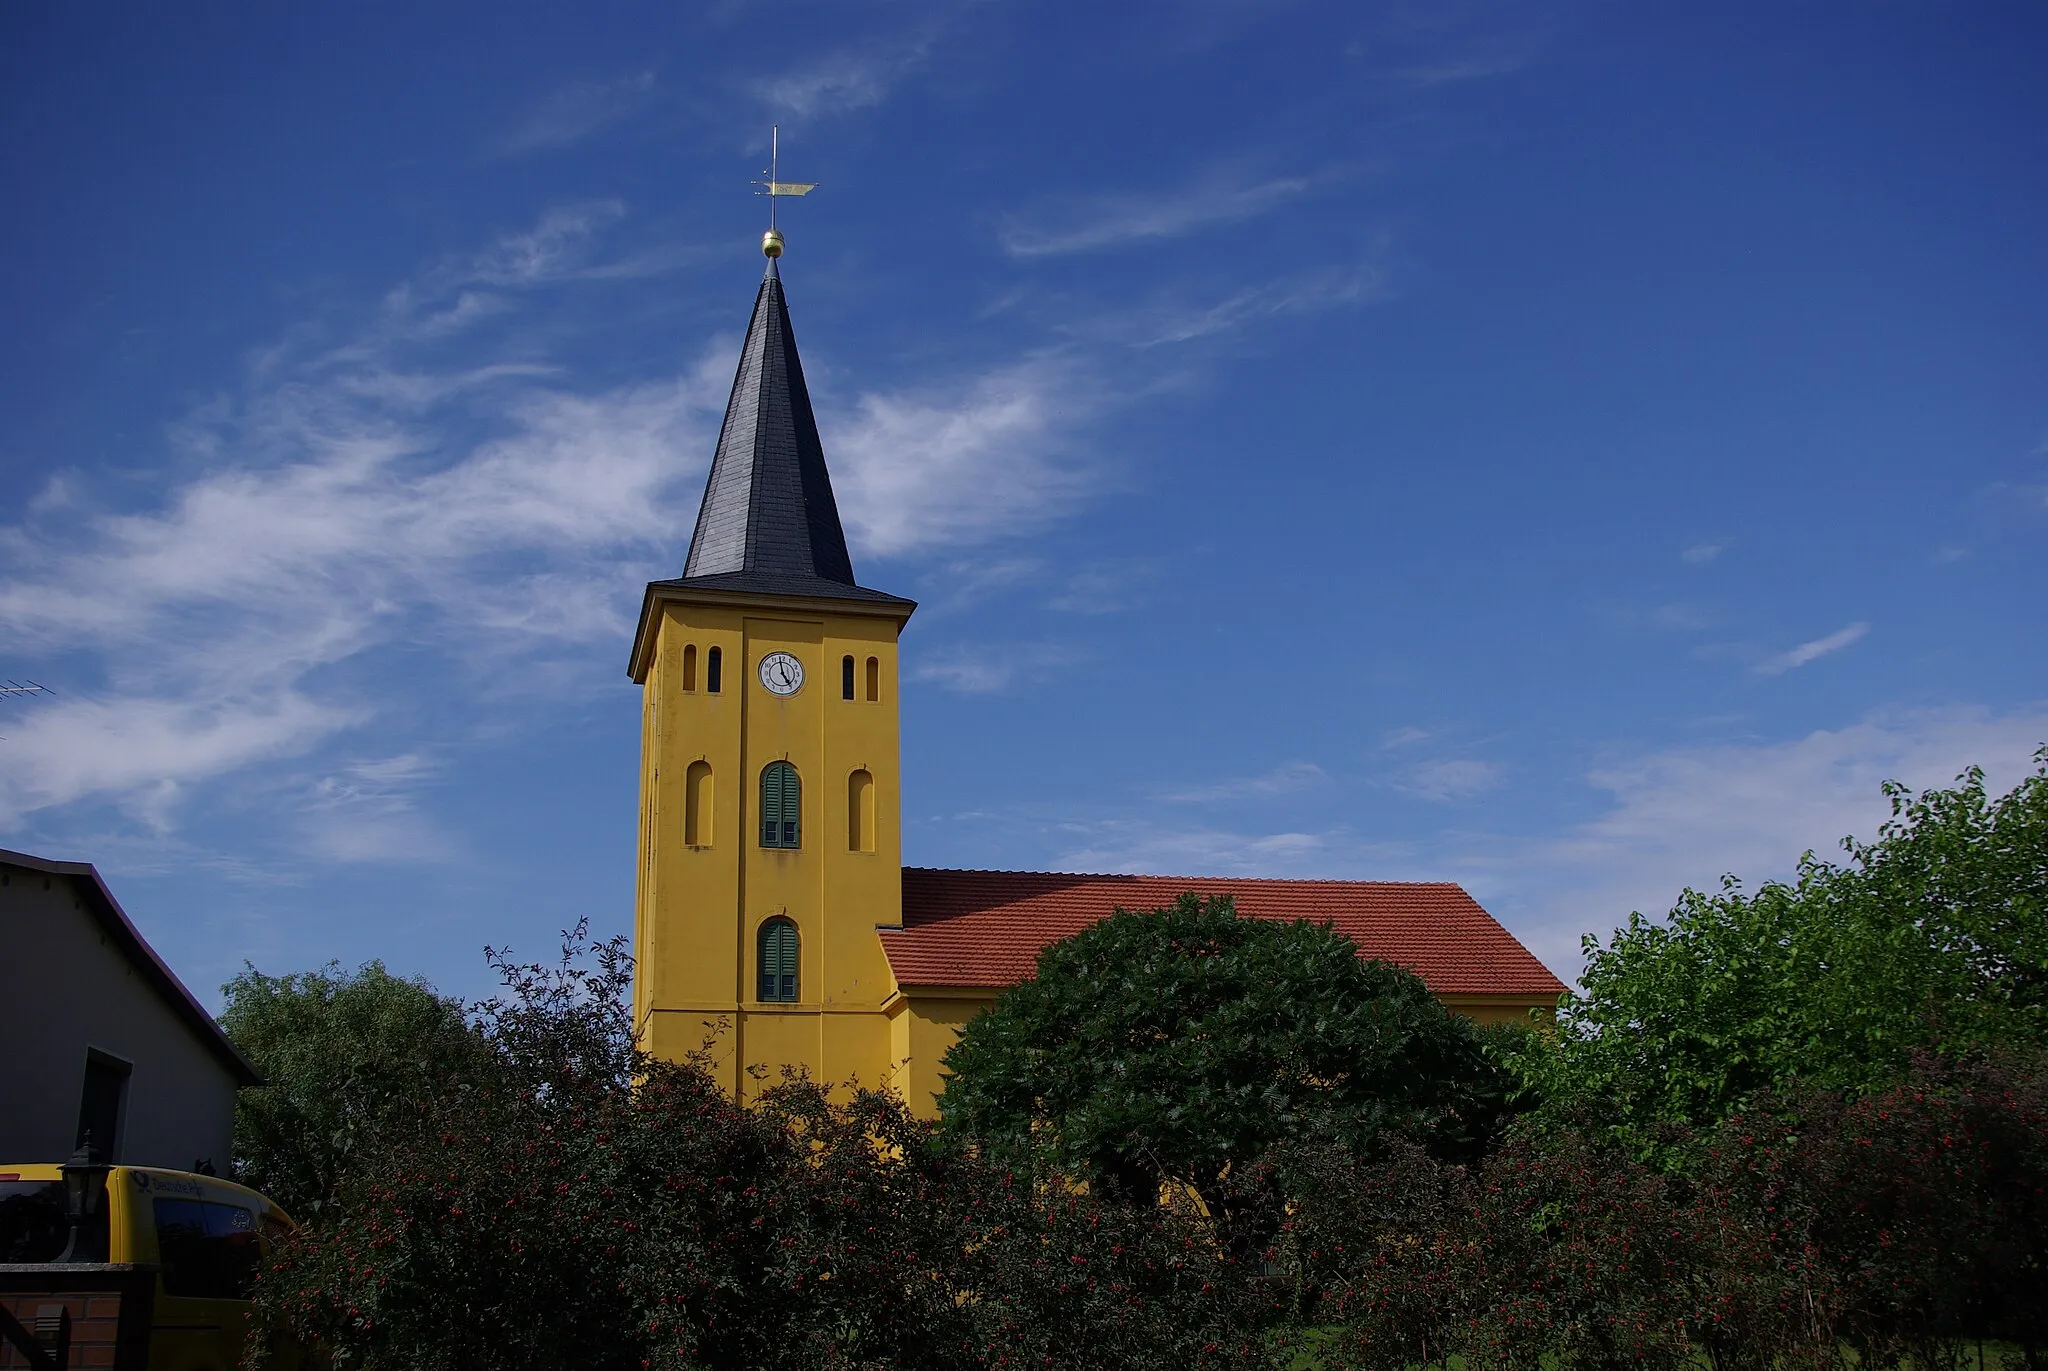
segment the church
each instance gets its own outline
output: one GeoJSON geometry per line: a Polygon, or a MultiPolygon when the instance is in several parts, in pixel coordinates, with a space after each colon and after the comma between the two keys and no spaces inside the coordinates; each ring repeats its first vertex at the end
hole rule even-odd
{"type": "Polygon", "coordinates": [[[647,1049],[668,1060],[707,1050],[725,1087],[743,1096],[791,1065],[822,1081],[888,1086],[929,1116],[943,1087],[942,1058],[961,1027],[1005,988],[1030,976],[1039,949],[1121,909],[1153,910],[1185,892],[1232,896],[1243,916],[1330,922],[1369,956],[1412,968],[1446,1007],[1488,1022],[1554,1006],[1564,985],[1460,887],[1450,883],[1281,880],[944,870],[901,865],[898,642],[917,605],[855,579],[778,272],[782,236],[770,230],[760,285],[682,575],[647,585],[628,670],[644,692],[633,1011],[647,1049]]]}

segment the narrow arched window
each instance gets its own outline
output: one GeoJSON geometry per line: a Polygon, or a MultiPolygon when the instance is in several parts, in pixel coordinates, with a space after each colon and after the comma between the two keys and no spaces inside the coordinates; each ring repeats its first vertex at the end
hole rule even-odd
{"type": "Polygon", "coordinates": [[[722,657],[721,649],[714,646],[709,649],[706,658],[706,689],[708,693],[721,693],[722,657]]]}
{"type": "Polygon", "coordinates": [[[761,772],[761,846],[794,849],[800,847],[801,783],[796,769],[787,761],[774,761],[761,772]]]}
{"type": "Polygon", "coordinates": [[[697,686],[697,667],[698,649],[693,643],[684,647],[682,657],[682,673],[681,688],[686,691],[695,691],[697,686]]]}
{"type": "Polygon", "coordinates": [[[874,806],[874,782],[871,774],[863,768],[850,773],[848,785],[848,848],[854,852],[871,852],[875,850],[874,806]]]}
{"type": "Polygon", "coordinates": [[[799,998],[800,935],[794,922],[784,917],[776,917],[763,922],[759,933],[757,951],[758,979],[758,999],[763,1002],[796,1002],[799,998]]]}
{"type": "Polygon", "coordinates": [[[855,660],[853,656],[847,654],[842,661],[842,695],[844,700],[850,701],[855,699],[855,660]]]}
{"type": "Polygon", "coordinates": [[[866,661],[866,701],[871,702],[880,702],[880,673],[879,658],[870,656],[866,661]]]}
{"type": "Polygon", "coordinates": [[[711,846],[713,842],[714,782],[711,768],[707,762],[700,760],[690,763],[685,777],[685,808],[684,841],[687,846],[711,846]]]}

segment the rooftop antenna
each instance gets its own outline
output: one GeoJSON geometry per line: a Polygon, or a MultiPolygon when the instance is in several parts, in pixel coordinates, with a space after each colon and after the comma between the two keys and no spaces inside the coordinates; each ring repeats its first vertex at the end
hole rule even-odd
{"type": "MultiPolygon", "coordinates": [[[[0,684],[0,698],[11,698],[17,696],[50,695],[55,693],[46,687],[32,681],[18,681],[10,679],[0,684]]],[[[4,741],[4,737],[0,737],[0,741],[4,741]]]]}
{"type": "Polygon", "coordinates": [[[753,183],[763,189],[755,191],[757,195],[764,195],[770,199],[770,226],[763,236],[762,249],[764,256],[772,260],[782,255],[785,240],[776,225],[776,199],[786,196],[803,196],[817,188],[818,183],[783,182],[777,179],[779,159],[779,126],[771,126],[771,165],[763,173],[768,179],[753,183]]]}

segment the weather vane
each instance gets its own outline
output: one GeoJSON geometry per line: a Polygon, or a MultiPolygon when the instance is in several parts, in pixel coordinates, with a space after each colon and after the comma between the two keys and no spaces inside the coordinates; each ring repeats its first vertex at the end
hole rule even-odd
{"type": "Polygon", "coordinates": [[[784,239],[776,225],[776,199],[786,196],[803,196],[816,188],[818,183],[784,182],[777,179],[779,147],[779,126],[771,126],[771,166],[763,171],[768,180],[753,182],[761,188],[755,193],[770,198],[770,226],[763,236],[762,247],[765,256],[771,259],[778,258],[783,253],[784,239]]]}

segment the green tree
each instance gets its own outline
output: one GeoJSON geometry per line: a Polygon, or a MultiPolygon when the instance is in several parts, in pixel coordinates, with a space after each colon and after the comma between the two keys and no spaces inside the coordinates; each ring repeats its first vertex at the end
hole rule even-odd
{"type": "Polygon", "coordinates": [[[1565,997],[1556,1036],[1519,1054],[1518,1064],[1546,1095],[1569,1109],[1593,1109],[1636,1146],[1653,1150],[1656,1131],[1666,1125],[1711,1126],[1760,1092],[1800,1083],[1857,1093],[1881,1088],[1898,1077],[1915,1049],[1959,1050],[2002,1043],[2048,1043],[2048,748],[2032,774],[2002,798],[1987,796],[1981,771],[1970,769],[1950,788],[1915,794],[1894,782],[1884,787],[1893,815],[1870,844],[1845,838],[1843,865],[1804,856],[1795,881],[1746,891],[1730,876],[1716,895],[1686,890],[1666,921],[1635,916],[1604,945],[1589,935],[1580,990],[1565,997]]]}
{"type": "Polygon", "coordinates": [[[700,1061],[656,1062],[633,1047],[627,995],[632,967],[621,940],[589,944],[578,930],[558,966],[520,965],[493,953],[505,990],[472,1018],[488,1050],[486,1069],[456,1092],[406,1095],[344,1166],[326,1209],[279,1250],[256,1286],[258,1358],[287,1345],[320,1344],[338,1365],[525,1371],[571,1365],[608,1371],[877,1371],[973,1371],[1020,1364],[1103,1367],[1105,1371],[1230,1371],[1262,1363],[1255,1313],[1261,1292],[1182,1215],[1111,1205],[1095,1195],[1044,1189],[994,1159],[947,1147],[892,1094],[829,1091],[800,1077],[780,1082],[746,1105],[730,1098],[700,1061]]]}
{"type": "Polygon", "coordinates": [[[1481,1146],[1502,1113],[1501,1081],[1470,1022],[1444,1010],[1412,972],[1359,957],[1355,945],[1327,926],[1239,918],[1229,898],[1203,900],[1185,894],[1171,907],[1147,914],[1122,911],[1041,953],[1034,978],[1012,988],[968,1025],[945,1059],[949,1079],[939,1104],[948,1130],[998,1155],[1028,1156],[1086,1179],[1106,1194],[1149,1203],[1167,1182],[1192,1189],[1241,1252],[1261,1242],[1277,1201],[1252,1164],[1283,1138],[1324,1137],[1366,1153],[1394,1135],[1424,1142],[1455,1155],[1481,1146]]]}
{"type": "Polygon", "coordinates": [[[461,1002],[438,995],[423,981],[395,978],[377,961],[349,972],[332,963],[323,970],[271,977],[249,968],[226,985],[222,1027],[265,1077],[266,1085],[238,1093],[235,1127],[235,1174],[303,1220],[319,1217],[352,1164],[401,1115],[415,1111],[422,1101],[454,1092],[482,1071],[488,1053],[483,1038],[466,1023],[461,1002]]]}

